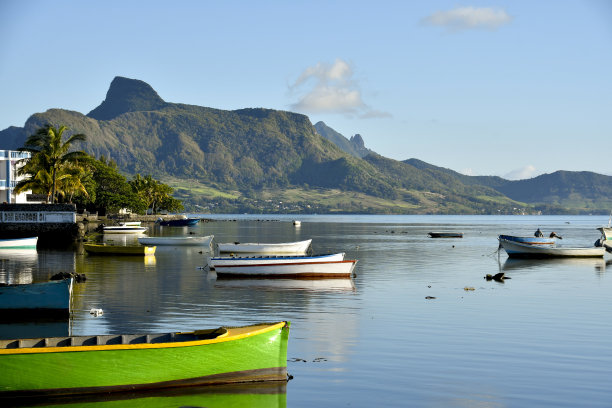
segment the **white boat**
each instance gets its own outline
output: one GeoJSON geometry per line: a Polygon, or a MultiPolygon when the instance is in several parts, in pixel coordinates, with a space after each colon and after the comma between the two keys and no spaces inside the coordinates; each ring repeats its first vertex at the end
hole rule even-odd
{"type": "Polygon", "coordinates": [[[527,236],[519,236],[503,235],[499,235],[497,239],[503,239],[508,241],[512,241],[525,244],[544,246],[552,246],[556,245],[557,241],[554,237],[547,238],[543,237],[527,236]]]}
{"type": "Polygon", "coordinates": [[[167,237],[138,237],[138,242],[143,245],[170,246],[204,246],[211,247],[212,241],[215,236],[211,235],[209,236],[189,236],[167,237]]]}
{"type": "Polygon", "coordinates": [[[135,225],[118,225],[116,226],[102,226],[102,232],[106,234],[134,234],[132,233],[140,234],[146,232],[148,227],[144,227],[135,225]]]}
{"type": "Polygon", "coordinates": [[[601,240],[600,242],[603,247],[609,252],[612,252],[612,227],[608,226],[609,227],[601,227],[597,228],[602,234],[601,240]]]}
{"type": "Polygon", "coordinates": [[[141,226],[141,222],[139,221],[124,221],[126,222],[122,222],[118,225],[125,226],[141,226]]]}
{"type": "Polygon", "coordinates": [[[511,240],[499,239],[499,241],[502,247],[507,253],[509,257],[522,258],[542,258],[565,257],[603,257],[605,253],[605,247],[564,247],[540,246],[512,241],[511,240]]]}
{"type": "Polygon", "coordinates": [[[313,239],[307,239],[309,240],[295,242],[281,243],[219,243],[218,246],[219,252],[229,253],[274,254],[305,254],[313,239]]]}
{"type": "Polygon", "coordinates": [[[357,260],[340,260],[337,253],[336,257],[330,256],[326,258],[325,256],[303,257],[288,257],[283,260],[282,257],[261,257],[258,262],[252,260],[252,258],[245,262],[244,258],[233,258],[232,262],[229,257],[222,263],[215,262],[214,258],[211,258],[209,266],[215,271],[218,277],[237,277],[282,278],[331,278],[350,277],[356,265],[357,260]]]}
{"type": "Polygon", "coordinates": [[[26,238],[20,238],[0,239],[0,248],[36,248],[38,237],[30,237],[26,238]]]}
{"type": "Polygon", "coordinates": [[[345,253],[336,253],[332,254],[328,254],[312,256],[261,256],[239,257],[207,257],[207,263],[210,269],[214,271],[217,267],[228,266],[242,266],[249,265],[272,264],[279,264],[300,263],[312,261],[321,262],[330,262],[343,261],[344,259],[345,253]]]}

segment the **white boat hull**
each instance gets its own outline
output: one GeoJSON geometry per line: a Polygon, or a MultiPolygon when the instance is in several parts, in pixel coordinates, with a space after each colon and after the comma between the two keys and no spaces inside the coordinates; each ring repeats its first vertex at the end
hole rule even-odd
{"type": "Polygon", "coordinates": [[[219,243],[218,246],[219,252],[224,253],[240,253],[263,254],[305,254],[312,241],[310,238],[309,240],[285,243],[219,243]]]}
{"type": "Polygon", "coordinates": [[[255,264],[241,265],[226,265],[214,267],[218,277],[248,277],[271,278],[320,278],[327,277],[331,278],[350,277],[356,265],[357,260],[344,260],[342,261],[322,261],[318,262],[255,264]]]}
{"type": "Polygon", "coordinates": [[[138,237],[138,242],[143,245],[171,246],[206,246],[211,247],[212,241],[215,236],[211,235],[210,236],[198,237],[193,236],[175,237],[138,237]]]}
{"type": "Polygon", "coordinates": [[[536,246],[529,244],[524,244],[507,240],[500,239],[500,244],[507,253],[509,257],[524,258],[541,258],[564,257],[603,257],[605,253],[605,247],[556,247],[536,246]]]}
{"type": "Polygon", "coordinates": [[[519,243],[532,245],[543,246],[554,246],[558,243],[555,238],[535,237],[516,236],[504,235],[499,235],[498,239],[503,239],[509,241],[517,242],[519,243]]]}
{"type": "Polygon", "coordinates": [[[248,257],[208,257],[207,262],[208,265],[211,270],[224,266],[239,266],[267,264],[285,264],[311,262],[335,262],[344,260],[345,253],[337,253],[335,254],[330,254],[314,256],[270,256],[248,257]]]}
{"type": "Polygon", "coordinates": [[[147,229],[147,227],[132,226],[126,225],[128,226],[107,226],[103,227],[103,234],[139,234],[144,233],[147,229]]]}
{"type": "Polygon", "coordinates": [[[27,238],[4,239],[0,239],[0,248],[36,248],[38,237],[31,237],[27,238]]]}

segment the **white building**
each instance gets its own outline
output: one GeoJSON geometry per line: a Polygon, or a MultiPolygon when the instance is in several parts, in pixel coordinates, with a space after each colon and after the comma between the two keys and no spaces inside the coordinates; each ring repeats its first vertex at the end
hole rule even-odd
{"type": "Polygon", "coordinates": [[[15,195],[13,191],[16,184],[21,178],[17,176],[16,172],[19,160],[24,159],[28,159],[32,156],[27,152],[23,152],[7,150],[0,150],[0,203],[26,203],[27,201],[26,196],[32,192],[30,191],[25,192],[15,195]]]}

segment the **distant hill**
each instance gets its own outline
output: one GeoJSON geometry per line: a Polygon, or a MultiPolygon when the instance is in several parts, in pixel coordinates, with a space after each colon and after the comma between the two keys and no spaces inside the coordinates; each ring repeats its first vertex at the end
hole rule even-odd
{"type": "Polygon", "coordinates": [[[0,132],[3,148],[14,149],[22,146],[28,136],[47,123],[67,125],[71,131],[87,134],[88,140],[79,147],[97,157],[103,156],[115,161],[125,175],[150,174],[159,179],[172,181],[187,206],[222,200],[237,200],[251,209],[261,208],[261,198],[283,197],[300,203],[297,207],[320,211],[412,213],[511,213],[519,207],[528,212],[536,210],[534,205],[542,203],[555,211],[564,206],[587,211],[598,208],[602,211],[609,209],[610,177],[589,173],[568,172],[549,178],[542,176],[531,181],[514,182],[495,177],[470,177],[414,159],[401,162],[385,158],[366,148],[359,134],[348,139],[320,121],[314,127],[308,117],[298,113],[259,108],[251,108],[228,111],[199,106],[165,102],[152,87],[140,80],[117,77],[112,81],[104,101],[86,115],[73,111],[54,109],[32,115],[22,127],[10,127],[0,132]]]}
{"type": "Polygon", "coordinates": [[[446,168],[438,167],[416,159],[403,161],[432,175],[445,175],[455,178],[468,185],[479,185],[493,189],[514,200],[558,211],[568,210],[595,211],[605,213],[612,209],[612,177],[590,172],[579,172],[559,171],[549,174],[544,174],[531,179],[519,180],[508,180],[495,176],[467,176],[446,168]]]}

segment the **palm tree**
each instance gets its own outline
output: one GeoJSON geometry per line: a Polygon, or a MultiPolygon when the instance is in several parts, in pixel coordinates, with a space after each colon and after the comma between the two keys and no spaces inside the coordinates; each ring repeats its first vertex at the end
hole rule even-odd
{"type": "MultiPolygon", "coordinates": [[[[31,177],[25,182],[43,178],[41,173],[45,172],[51,175],[51,189],[50,193],[53,204],[56,200],[56,190],[58,177],[68,165],[78,165],[80,161],[86,161],[90,158],[84,151],[69,151],[72,144],[77,141],[85,141],[87,137],[83,134],[72,134],[64,143],[63,138],[63,134],[68,128],[63,125],[57,127],[47,124],[45,127],[38,129],[36,133],[28,137],[24,147],[17,150],[31,153],[32,157],[29,163],[20,170],[20,173],[29,175],[31,177]]],[[[21,191],[25,188],[19,186],[21,191]]]]}

